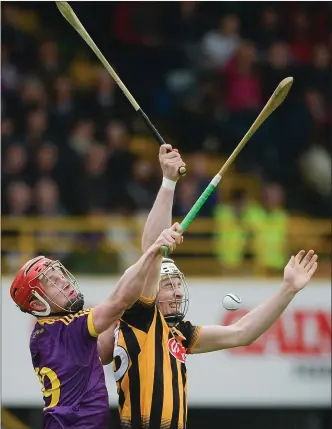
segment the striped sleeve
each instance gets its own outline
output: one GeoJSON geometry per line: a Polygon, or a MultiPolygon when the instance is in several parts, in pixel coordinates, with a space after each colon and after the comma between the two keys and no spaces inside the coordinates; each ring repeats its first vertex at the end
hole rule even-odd
{"type": "Polygon", "coordinates": [[[122,315],[121,320],[138,329],[145,332],[148,332],[154,316],[156,308],[156,297],[150,298],[145,297],[141,296],[133,305],[133,306],[126,310],[124,314],[122,315]]]}
{"type": "Polygon", "coordinates": [[[181,321],[177,327],[177,328],[184,336],[186,338],[184,342],[183,343],[184,346],[187,350],[187,354],[191,354],[200,336],[202,330],[202,326],[196,326],[192,325],[189,321],[182,322],[181,321]]]}

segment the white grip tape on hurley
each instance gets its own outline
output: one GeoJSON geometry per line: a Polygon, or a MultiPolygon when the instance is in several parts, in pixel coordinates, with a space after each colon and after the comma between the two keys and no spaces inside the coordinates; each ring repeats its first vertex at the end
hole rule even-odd
{"type": "Polygon", "coordinates": [[[210,183],[215,186],[217,186],[219,183],[222,177],[220,174],[217,174],[211,181],[210,183]]]}

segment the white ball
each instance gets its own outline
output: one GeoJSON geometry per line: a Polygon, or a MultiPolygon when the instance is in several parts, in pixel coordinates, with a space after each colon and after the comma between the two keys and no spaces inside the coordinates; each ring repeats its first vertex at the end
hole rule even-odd
{"type": "Polygon", "coordinates": [[[234,294],[230,293],[228,293],[223,297],[222,304],[225,309],[231,311],[237,310],[241,307],[242,301],[240,297],[234,294]]]}

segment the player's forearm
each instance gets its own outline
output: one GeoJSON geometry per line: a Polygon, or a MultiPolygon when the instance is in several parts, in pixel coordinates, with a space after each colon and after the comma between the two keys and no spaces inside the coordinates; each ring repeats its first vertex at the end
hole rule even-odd
{"type": "Polygon", "coordinates": [[[132,305],[141,295],[148,276],[149,276],[150,270],[154,270],[159,269],[162,261],[162,256],[151,249],[149,249],[136,263],[127,269],[117,284],[115,293],[121,304],[124,310],[132,305]]]}
{"type": "Polygon", "coordinates": [[[145,284],[143,290],[142,295],[147,298],[152,298],[156,296],[158,289],[160,274],[160,264],[156,265],[155,263],[150,269],[150,270],[145,279],[145,284]]]}
{"type": "Polygon", "coordinates": [[[142,239],[142,249],[144,253],[156,240],[159,236],[162,231],[170,227],[172,222],[172,210],[174,195],[174,189],[169,189],[161,186],[156,199],[147,219],[144,229],[142,239]]]}
{"type": "Polygon", "coordinates": [[[241,334],[239,339],[241,344],[239,345],[248,345],[255,341],[258,338],[272,326],[285,310],[296,294],[290,292],[283,284],[277,293],[267,301],[251,311],[237,322],[236,324],[240,329],[241,334]]]}

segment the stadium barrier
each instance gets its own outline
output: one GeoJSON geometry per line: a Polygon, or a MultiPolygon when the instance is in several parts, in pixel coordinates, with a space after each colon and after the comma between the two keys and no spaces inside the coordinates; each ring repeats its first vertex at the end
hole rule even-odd
{"type": "MultiPolygon", "coordinates": [[[[140,254],[140,243],[145,217],[100,216],[96,217],[61,217],[57,218],[37,217],[24,218],[2,217],[2,256],[3,272],[12,273],[28,259],[38,254],[44,254],[67,261],[70,268],[75,267],[76,272],[87,273],[118,273],[137,260],[140,254]]],[[[210,218],[198,218],[190,226],[185,236],[185,241],[176,251],[175,255],[181,262],[182,267],[188,274],[197,276],[244,275],[251,275],[263,277],[280,274],[289,255],[303,248],[308,250],[312,248],[319,254],[320,267],[317,273],[318,277],[329,277],[331,272],[331,226],[329,220],[317,220],[298,217],[290,217],[287,222],[281,237],[279,232],[278,262],[275,269],[268,267],[262,259],[264,254],[271,252],[271,241],[264,241],[264,233],[260,238],[258,249],[254,239],[249,239],[243,251],[246,255],[240,257],[233,266],[226,266],[220,253],[220,246],[217,220],[210,218]]],[[[226,247],[226,252],[231,252],[231,248],[226,247]]],[[[235,238],[230,234],[230,241],[235,238]]]]}

